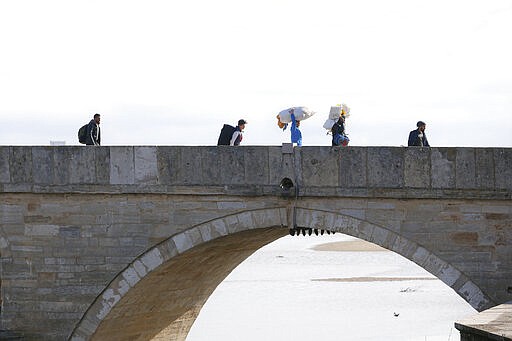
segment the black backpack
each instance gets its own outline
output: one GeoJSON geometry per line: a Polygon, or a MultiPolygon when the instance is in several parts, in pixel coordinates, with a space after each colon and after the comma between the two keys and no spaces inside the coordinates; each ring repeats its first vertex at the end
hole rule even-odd
{"type": "Polygon", "coordinates": [[[218,140],[218,144],[216,145],[230,145],[230,142],[234,132],[236,131],[236,127],[226,124],[224,124],[223,129],[222,127],[218,140]]]}
{"type": "Polygon", "coordinates": [[[88,123],[79,129],[78,133],[78,137],[79,143],[84,144],[86,144],[87,134],[88,123]]]}

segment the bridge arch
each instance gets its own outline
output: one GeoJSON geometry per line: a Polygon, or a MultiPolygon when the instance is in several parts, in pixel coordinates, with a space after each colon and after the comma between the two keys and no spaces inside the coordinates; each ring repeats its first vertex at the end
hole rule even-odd
{"type": "Polygon", "coordinates": [[[325,211],[317,209],[297,208],[295,223],[297,227],[319,229],[328,229],[332,231],[343,233],[375,244],[401,255],[417,264],[438,278],[451,288],[474,308],[479,311],[483,310],[492,306],[492,300],[469,278],[454,266],[442,259],[429,249],[386,228],[370,222],[360,219],[330,211],[325,211]]]}
{"type": "Polygon", "coordinates": [[[287,234],[287,208],[278,207],[245,211],[215,219],[192,227],[168,238],[139,256],[120,273],[115,278],[90,306],[70,336],[70,340],[99,340],[150,339],[166,328],[177,339],[184,339],[203,305],[214,290],[235,267],[261,247],[287,234]]]}
{"type": "MultiPolygon", "coordinates": [[[[142,254],[116,277],[91,305],[70,336],[71,340],[119,339],[132,338],[151,339],[165,329],[167,336],[173,335],[174,339],[184,340],[205,302],[214,290],[235,267],[261,247],[287,234],[291,210],[281,207],[239,212],[200,224],[174,235],[142,254]],[[180,281],[172,281],[179,276],[180,281]],[[145,284],[137,286],[141,281],[145,284]]],[[[492,304],[490,298],[466,275],[425,247],[386,228],[355,217],[325,210],[297,207],[294,211],[294,222],[297,227],[329,230],[342,233],[368,241],[395,252],[414,262],[441,280],[477,310],[483,310],[492,304]]]]}

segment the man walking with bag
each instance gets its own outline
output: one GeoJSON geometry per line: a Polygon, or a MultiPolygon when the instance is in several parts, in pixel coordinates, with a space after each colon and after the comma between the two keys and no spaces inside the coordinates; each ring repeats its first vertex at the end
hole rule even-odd
{"type": "Polygon", "coordinates": [[[95,145],[99,146],[100,144],[100,126],[99,128],[100,120],[100,115],[96,113],[93,118],[89,123],[87,127],[86,145],[95,145]]]}

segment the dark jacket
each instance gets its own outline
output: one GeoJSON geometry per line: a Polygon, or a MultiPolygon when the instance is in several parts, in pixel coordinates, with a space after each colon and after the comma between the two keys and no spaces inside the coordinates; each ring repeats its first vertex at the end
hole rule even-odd
{"type": "Polygon", "coordinates": [[[425,132],[423,132],[423,137],[424,138],[420,139],[419,134],[419,130],[417,129],[410,132],[408,142],[408,146],[421,146],[430,147],[426,136],[425,132]]]}
{"type": "Polygon", "coordinates": [[[86,145],[100,145],[100,129],[99,127],[93,119],[89,123],[87,127],[87,130],[86,145]]]}
{"type": "Polygon", "coordinates": [[[333,126],[331,129],[332,135],[333,136],[332,141],[332,146],[336,146],[338,145],[335,141],[335,137],[337,134],[341,135],[345,135],[345,126],[344,122],[337,121],[333,126]]]}

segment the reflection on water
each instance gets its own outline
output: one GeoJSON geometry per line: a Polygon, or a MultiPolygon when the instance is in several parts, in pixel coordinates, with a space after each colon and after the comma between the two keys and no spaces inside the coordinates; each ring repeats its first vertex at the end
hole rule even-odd
{"type": "Polygon", "coordinates": [[[477,312],[450,288],[420,267],[400,256],[348,236],[337,234],[331,235],[304,237],[285,237],[259,250],[232,272],[219,286],[202,309],[188,336],[187,341],[220,340],[290,340],[296,341],[315,340],[390,340],[407,341],[460,340],[459,333],[453,326],[454,321],[477,312]]]}

